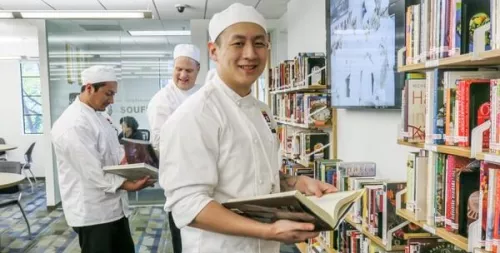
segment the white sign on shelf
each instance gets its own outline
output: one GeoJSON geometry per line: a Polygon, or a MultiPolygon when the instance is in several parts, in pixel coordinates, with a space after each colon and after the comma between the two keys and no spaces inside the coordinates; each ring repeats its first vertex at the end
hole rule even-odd
{"type": "Polygon", "coordinates": [[[432,144],[425,144],[425,149],[433,152],[438,152],[437,150],[437,146],[432,144]]]}
{"type": "Polygon", "coordinates": [[[487,162],[490,162],[500,164],[500,156],[498,155],[489,154],[485,154],[484,156],[484,160],[487,162]]]}
{"type": "Polygon", "coordinates": [[[436,60],[429,60],[425,62],[425,67],[427,68],[431,68],[435,67],[439,65],[439,59],[434,59],[436,60]]]}
{"type": "Polygon", "coordinates": [[[434,235],[436,234],[436,230],[435,228],[428,225],[429,224],[424,224],[423,227],[423,229],[430,233],[434,235]]]}

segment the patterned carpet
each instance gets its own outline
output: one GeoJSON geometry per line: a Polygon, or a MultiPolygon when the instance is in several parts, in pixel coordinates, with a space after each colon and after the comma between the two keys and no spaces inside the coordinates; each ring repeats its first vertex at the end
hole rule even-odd
{"type": "MultiPolygon", "coordinates": [[[[43,182],[39,182],[33,194],[28,184],[22,184],[23,196],[21,201],[31,226],[32,238],[29,238],[26,224],[19,209],[16,205],[11,206],[0,209],[0,253],[12,252],[69,253],[80,252],[77,235],[72,229],[67,226],[62,209],[55,210],[49,213],[46,209],[45,186],[43,182]]],[[[149,206],[150,207],[131,207],[132,213],[131,217],[129,218],[133,239],[136,246],[136,252],[153,252],[172,253],[172,246],[170,240],[170,232],[166,215],[162,208],[149,206]]],[[[281,253],[298,253],[299,251],[292,245],[282,245],[281,253]]],[[[17,198],[17,194],[11,195],[0,195],[0,202],[10,198],[17,198]]]]}

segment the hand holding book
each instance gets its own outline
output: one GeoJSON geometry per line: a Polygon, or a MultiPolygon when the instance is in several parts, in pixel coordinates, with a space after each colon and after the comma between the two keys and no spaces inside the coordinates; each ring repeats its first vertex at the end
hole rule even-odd
{"type": "Polygon", "coordinates": [[[305,176],[298,176],[295,185],[295,189],[304,194],[308,196],[311,195],[315,195],[316,197],[320,197],[324,194],[332,193],[337,192],[337,189],[332,185],[312,178],[305,176]]]}

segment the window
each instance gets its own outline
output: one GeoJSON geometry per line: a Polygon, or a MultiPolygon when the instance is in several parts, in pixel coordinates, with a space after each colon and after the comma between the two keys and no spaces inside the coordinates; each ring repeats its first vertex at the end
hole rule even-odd
{"type": "Polygon", "coordinates": [[[39,62],[29,61],[22,61],[21,66],[22,99],[24,134],[43,134],[43,119],[42,108],[41,87],[39,66],[39,62]]]}

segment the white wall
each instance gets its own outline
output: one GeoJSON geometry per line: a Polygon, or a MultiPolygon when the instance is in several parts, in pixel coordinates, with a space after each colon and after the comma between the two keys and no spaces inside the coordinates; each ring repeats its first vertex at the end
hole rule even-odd
{"type": "MultiPolygon", "coordinates": [[[[376,162],[378,169],[378,176],[398,180],[406,178],[405,171],[407,154],[410,148],[397,145],[397,127],[400,117],[400,110],[352,110],[338,109],[338,157],[346,161],[371,161],[376,162]]],[[[287,13],[288,23],[288,58],[292,59],[299,52],[326,52],[325,6],[325,0],[304,1],[300,0],[290,0],[287,13]]]]}
{"type": "MultiPolygon", "coordinates": [[[[42,135],[24,135],[23,130],[22,95],[21,90],[21,81],[20,60],[0,60],[0,75],[2,78],[0,97],[0,137],[4,138],[7,143],[19,147],[15,150],[7,152],[8,160],[24,162],[24,154],[28,148],[33,142],[37,143],[33,151],[33,161],[32,170],[36,177],[45,177],[45,173],[43,163],[43,158],[46,154],[43,148],[45,141],[42,135]]],[[[0,58],[5,57],[18,57],[23,56],[34,57],[38,57],[38,49],[37,32],[36,28],[26,21],[18,20],[2,20],[0,23],[0,58]]]]}

